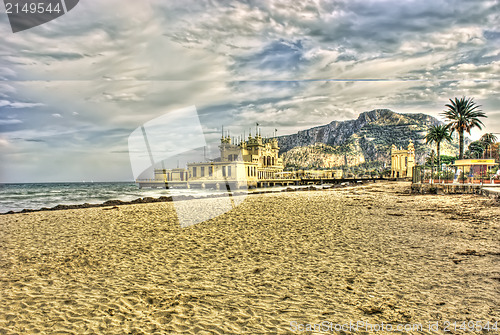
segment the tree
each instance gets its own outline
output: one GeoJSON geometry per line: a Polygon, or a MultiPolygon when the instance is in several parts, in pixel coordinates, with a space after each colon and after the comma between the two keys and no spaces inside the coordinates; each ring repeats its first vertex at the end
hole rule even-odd
{"type": "Polygon", "coordinates": [[[434,150],[431,150],[431,151],[427,158],[426,163],[431,166],[431,175],[430,179],[433,179],[434,171],[434,164],[436,160],[436,154],[434,150]]]}
{"type": "Polygon", "coordinates": [[[440,160],[441,158],[441,163],[444,164],[449,165],[453,163],[453,161],[457,159],[457,157],[453,156],[441,155],[440,160]]]}
{"type": "Polygon", "coordinates": [[[446,125],[437,125],[431,127],[425,138],[426,138],[426,144],[436,143],[437,150],[437,159],[438,171],[441,171],[440,150],[440,145],[443,140],[447,141],[451,144],[452,138],[446,125]]]}
{"type": "Polygon", "coordinates": [[[488,149],[490,149],[490,158],[491,156],[491,146],[497,142],[497,138],[494,134],[490,133],[485,133],[480,139],[480,140],[483,144],[487,152],[488,149]]]}
{"type": "Polygon", "coordinates": [[[460,146],[459,159],[463,159],[464,147],[464,130],[470,135],[470,130],[475,127],[482,129],[481,126],[485,126],[478,118],[487,116],[479,109],[480,106],[476,104],[472,98],[466,98],[465,96],[461,98],[449,99],[450,103],[445,105],[448,109],[442,113],[450,123],[446,126],[451,130],[452,135],[456,130],[459,135],[460,146]]]}
{"type": "Polygon", "coordinates": [[[492,144],[490,148],[490,152],[491,156],[490,158],[494,158],[497,162],[498,161],[500,160],[500,149],[499,151],[500,146],[500,142],[499,142],[492,144]]]}
{"type": "Polygon", "coordinates": [[[485,147],[484,143],[480,140],[476,141],[475,141],[469,144],[468,149],[466,155],[469,158],[479,158],[482,156],[485,149],[485,147]]]}

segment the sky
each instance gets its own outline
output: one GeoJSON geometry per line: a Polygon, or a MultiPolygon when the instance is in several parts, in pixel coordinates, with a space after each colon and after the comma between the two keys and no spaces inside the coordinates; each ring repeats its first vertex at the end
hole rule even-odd
{"type": "MultiPolygon", "coordinates": [[[[482,130],[475,130],[470,137],[476,139],[486,132],[500,133],[500,1],[418,0],[275,1],[127,0],[82,0],[73,10],[51,22],[22,32],[12,33],[4,8],[0,7],[0,182],[125,181],[134,179],[129,153],[129,136],[143,125],[168,113],[195,106],[207,144],[215,143],[220,137],[222,125],[234,135],[247,134],[259,122],[263,135],[272,135],[276,128],[281,136],[338,120],[354,119],[363,112],[379,108],[387,108],[400,113],[425,113],[443,119],[440,114],[450,98],[465,96],[474,98],[488,117],[482,130]]],[[[165,132],[182,136],[182,129],[166,125],[165,132]]]]}

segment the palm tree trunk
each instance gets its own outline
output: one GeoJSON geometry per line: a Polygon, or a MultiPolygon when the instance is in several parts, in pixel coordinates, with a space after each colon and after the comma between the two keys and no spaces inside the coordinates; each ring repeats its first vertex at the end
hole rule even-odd
{"type": "Polygon", "coordinates": [[[439,172],[441,171],[440,156],[440,142],[437,142],[437,163],[438,167],[437,171],[439,172]]]}
{"type": "Polygon", "coordinates": [[[463,129],[461,129],[459,133],[459,140],[460,144],[459,151],[459,159],[463,159],[464,145],[464,138],[463,129]]]}

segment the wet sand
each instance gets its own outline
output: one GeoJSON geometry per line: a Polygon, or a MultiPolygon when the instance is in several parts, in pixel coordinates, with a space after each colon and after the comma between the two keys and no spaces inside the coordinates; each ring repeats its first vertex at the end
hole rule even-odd
{"type": "MultiPolygon", "coordinates": [[[[309,324],[325,321],[341,324],[363,320],[372,324],[388,323],[397,324],[420,323],[426,326],[429,321],[500,320],[500,206],[488,198],[471,195],[409,195],[410,183],[377,183],[353,188],[261,194],[247,197],[240,206],[221,216],[187,228],[180,228],[171,202],[5,215],[0,217],[0,334],[295,334],[290,323],[309,324]]],[[[408,330],[407,334],[437,334],[424,328],[422,332],[408,330]]]]}

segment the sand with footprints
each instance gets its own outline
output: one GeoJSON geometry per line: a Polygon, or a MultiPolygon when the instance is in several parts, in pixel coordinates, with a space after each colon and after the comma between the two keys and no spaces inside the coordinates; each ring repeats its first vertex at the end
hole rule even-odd
{"type": "MultiPolygon", "coordinates": [[[[292,326],[328,322],[333,325],[359,321],[370,323],[414,324],[440,321],[500,320],[500,206],[489,199],[472,195],[409,195],[409,183],[377,183],[350,188],[250,195],[236,208],[211,220],[185,228],[179,226],[172,202],[6,215],[0,216],[0,334],[301,334],[292,326]]],[[[218,206],[208,201],[206,206],[218,206]]]]}

